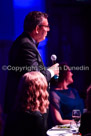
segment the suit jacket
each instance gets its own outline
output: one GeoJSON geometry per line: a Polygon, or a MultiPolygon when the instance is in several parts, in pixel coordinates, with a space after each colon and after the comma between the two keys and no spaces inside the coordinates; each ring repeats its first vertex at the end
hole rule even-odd
{"type": "Polygon", "coordinates": [[[46,135],[46,131],[43,123],[43,118],[40,112],[38,111],[34,111],[32,112],[29,111],[25,112],[14,112],[9,115],[8,115],[5,126],[4,132],[4,136],[44,136],[46,135]]]}
{"type": "Polygon", "coordinates": [[[49,71],[45,68],[40,55],[36,46],[35,42],[33,40],[27,33],[23,32],[15,41],[12,46],[10,52],[9,57],[8,74],[6,86],[5,99],[4,108],[4,112],[7,113],[11,112],[14,107],[15,102],[17,94],[17,91],[20,79],[23,74],[29,71],[40,71],[46,78],[48,82],[50,81],[51,77],[51,75],[49,71]]]}

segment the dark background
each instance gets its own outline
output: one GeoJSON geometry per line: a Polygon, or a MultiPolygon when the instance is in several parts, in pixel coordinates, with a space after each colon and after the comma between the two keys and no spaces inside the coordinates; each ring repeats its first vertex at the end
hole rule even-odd
{"type": "Polygon", "coordinates": [[[82,97],[85,97],[85,93],[87,88],[91,82],[91,55],[90,51],[91,41],[91,1],[89,0],[26,0],[12,0],[6,1],[8,0],[2,0],[0,6],[0,102],[3,107],[6,81],[7,75],[7,71],[2,70],[2,66],[4,65],[8,65],[8,53],[13,42],[16,38],[23,30],[23,23],[25,15],[29,12],[35,10],[43,11],[47,13],[48,13],[49,17],[50,31],[46,40],[42,42],[39,46],[39,50],[42,56],[44,62],[46,66],[50,66],[52,65],[51,60],[50,58],[52,54],[56,54],[57,56],[57,62],[59,62],[63,61],[67,62],[69,66],[75,66],[81,67],[79,66],[89,67],[89,70],[75,70],[71,71],[73,72],[74,83],[72,86],[76,88],[78,90],[82,97]]]}
{"type": "MultiPolygon", "coordinates": [[[[73,86],[78,89],[80,94],[84,97],[86,89],[91,83],[91,52],[90,54],[91,38],[91,1],[67,1],[69,0],[64,1],[60,0],[61,1],[53,0],[51,1],[47,0],[47,4],[46,2],[47,8],[47,12],[49,15],[49,22],[51,27],[51,31],[49,33],[49,37],[47,49],[48,56],[49,59],[51,55],[52,54],[57,54],[58,60],[58,62],[64,61],[68,63],[70,67],[71,66],[79,66],[77,67],[83,66],[86,68],[87,65],[89,68],[89,70],[83,69],[85,70],[73,70],[74,83],[73,86]]],[[[51,63],[50,59],[47,60],[49,65],[51,63]]]]}

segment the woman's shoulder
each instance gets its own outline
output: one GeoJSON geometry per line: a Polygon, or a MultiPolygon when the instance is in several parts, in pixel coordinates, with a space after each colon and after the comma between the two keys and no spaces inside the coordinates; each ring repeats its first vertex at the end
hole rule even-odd
{"type": "Polygon", "coordinates": [[[25,114],[27,116],[34,118],[33,117],[35,118],[40,117],[42,117],[42,113],[41,115],[40,111],[27,111],[22,114],[25,114]]]}
{"type": "Polygon", "coordinates": [[[75,88],[69,87],[69,91],[72,91],[73,93],[78,94],[78,90],[75,88]]]}
{"type": "Polygon", "coordinates": [[[54,97],[58,97],[60,94],[59,90],[54,89],[56,88],[51,88],[50,91],[50,96],[54,97]]]}
{"type": "Polygon", "coordinates": [[[24,123],[31,124],[31,122],[34,124],[38,122],[39,123],[40,121],[41,123],[43,119],[42,118],[42,114],[38,111],[26,111],[22,112],[17,112],[15,116],[14,116],[18,122],[23,122],[24,123]]]}
{"type": "Polygon", "coordinates": [[[82,114],[82,118],[90,117],[91,119],[91,112],[86,112],[82,114]]]}
{"type": "Polygon", "coordinates": [[[77,89],[72,87],[69,87],[69,90],[76,91],[77,93],[77,89]]]}
{"type": "Polygon", "coordinates": [[[48,93],[53,94],[57,93],[54,87],[51,87],[50,90],[51,91],[48,93]]]}
{"type": "Polygon", "coordinates": [[[85,125],[89,123],[90,122],[91,124],[91,113],[85,112],[87,113],[83,113],[81,117],[81,123],[84,122],[85,122],[85,125]]]}
{"type": "Polygon", "coordinates": [[[38,111],[18,111],[14,112],[8,116],[11,117],[20,119],[24,118],[22,119],[26,118],[24,119],[30,118],[30,119],[34,117],[34,118],[41,117],[43,115],[38,111]]]}

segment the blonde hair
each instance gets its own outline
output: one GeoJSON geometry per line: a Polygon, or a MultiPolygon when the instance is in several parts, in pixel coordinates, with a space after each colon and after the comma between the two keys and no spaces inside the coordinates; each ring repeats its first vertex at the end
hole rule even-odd
{"type": "Polygon", "coordinates": [[[18,108],[19,108],[25,111],[29,110],[33,111],[38,110],[42,113],[46,113],[46,111],[49,105],[48,97],[49,95],[47,91],[47,82],[45,78],[41,73],[37,71],[32,71],[34,72],[28,72],[25,74],[23,76],[20,82],[19,89],[19,93],[18,108]]]}

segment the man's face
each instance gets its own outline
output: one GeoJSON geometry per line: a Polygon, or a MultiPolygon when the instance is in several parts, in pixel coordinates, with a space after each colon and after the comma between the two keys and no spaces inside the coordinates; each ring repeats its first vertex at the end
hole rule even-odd
{"type": "Polygon", "coordinates": [[[40,26],[39,24],[37,37],[38,40],[37,41],[39,42],[45,39],[49,30],[50,30],[48,22],[49,21],[45,18],[43,18],[43,20],[41,24],[40,26]]]}

